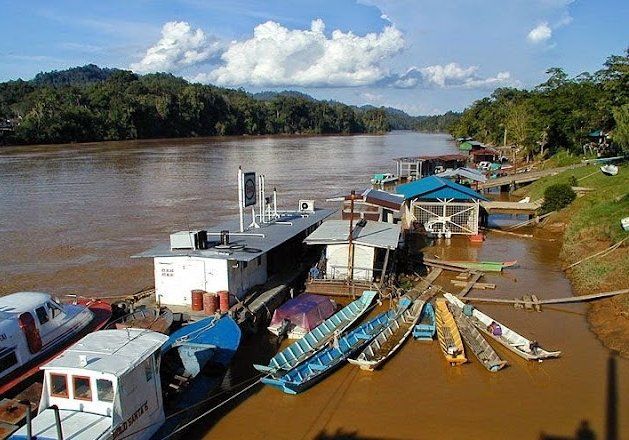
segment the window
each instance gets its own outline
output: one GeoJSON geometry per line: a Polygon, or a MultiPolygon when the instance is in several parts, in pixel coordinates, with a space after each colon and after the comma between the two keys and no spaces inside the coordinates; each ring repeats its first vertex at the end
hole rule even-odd
{"type": "Polygon", "coordinates": [[[96,379],[97,396],[99,401],[108,402],[113,402],[114,394],[113,384],[110,380],[102,379],[96,379]]]}
{"type": "Polygon", "coordinates": [[[148,359],[145,363],[144,367],[145,369],[146,380],[147,382],[151,381],[153,376],[153,372],[150,359],[148,359]]]}
{"type": "Polygon", "coordinates": [[[14,366],[17,362],[17,360],[16,355],[14,350],[9,351],[11,352],[5,354],[1,357],[0,358],[0,372],[3,372],[8,369],[14,366]]]}
{"type": "Polygon", "coordinates": [[[68,393],[67,376],[60,374],[50,374],[50,395],[54,397],[59,397],[68,398],[68,393]]]}
{"type": "Polygon", "coordinates": [[[74,399],[83,400],[92,400],[92,394],[90,382],[90,378],[81,376],[73,376],[73,383],[74,399]]]}
{"type": "Polygon", "coordinates": [[[50,303],[47,303],[47,306],[50,311],[52,319],[54,319],[58,317],[58,316],[62,314],[62,309],[58,306],[56,304],[52,303],[48,302],[50,303]]]}
{"type": "Polygon", "coordinates": [[[38,307],[35,311],[41,325],[46,324],[49,320],[48,315],[45,308],[42,306],[43,307],[38,307]]]}

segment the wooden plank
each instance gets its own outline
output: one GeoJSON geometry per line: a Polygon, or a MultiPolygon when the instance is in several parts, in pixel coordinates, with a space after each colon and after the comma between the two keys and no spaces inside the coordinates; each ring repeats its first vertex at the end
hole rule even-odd
{"type": "Polygon", "coordinates": [[[464,272],[459,274],[456,276],[456,279],[461,280],[468,280],[471,274],[468,272],[464,272]]]}
{"type": "Polygon", "coordinates": [[[461,290],[458,295],[460,299],[461,298],[465,297],[473,287],[476,282],[484,275],[482,272],[474,272],[472,276],[468,282],[462,290],[461,290]]]}
{"type": "MultiPolygon", "coordinates": [[[[629,293],[629,289],[622,289],[624,290],[611,291],[572,297],[549,299],[541,299],[536,303],[542,305],[547,304],[553,304],[574,303],[583,302],[610,297],[617,295],[629,293]]],[[[465,301],[472,301],[492,303],[513,304],[521,304],[523,299],[508,299],[490,298],[470,297],[466,297],[465,301]]]]}
{"type": "MultiPolygon", "coordinates": [[[[485,290],[488,289],[494,289],[496,288],[496,284],[492,283],[484,283],[476,282],[472,288],[475,289],[485,290]]],[[[466,281],[454,280],[450,280],[451,283],[457,287],[464,287],[468,284],[467,283],[466,281]]]]}

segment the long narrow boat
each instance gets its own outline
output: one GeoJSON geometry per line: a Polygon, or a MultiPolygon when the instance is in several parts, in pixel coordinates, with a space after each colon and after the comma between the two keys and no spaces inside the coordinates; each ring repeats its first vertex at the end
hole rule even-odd
{"type": "Polygon", "coordinates": [[[358,366],[362,369],[372,371],[378,368],[396,352],[408,338],[411,334],[420,317],[425,302],[421,300],[415,300],[409,308],[399,315],[393,320],[362,350],[358,356],[347,359],[350,363],[358,366]]]}
{"type": "Polygon", "coordinates": [[[461,335],[464,341],[471,350],[482,365],[491,372],[496,372],[508,365],[506,361],[501,359],[494,349],[480,333],[470,318],[463,313],[463,309],[451,303],[450,308],[461,335]]]}
{"type": "Polygon", "coordinates": [[[511,267],[517,264],[517,260],[509,261],[473,261],[451,260],[445,260],[428,258],[424,258],[424,262],[429,263],[438,264],[444,266],[449,266],[462,269],[475,270],[485,272],[500,272],[505,268],[511,267]]]}
{"type": "Polygon", "coordinates": [[[302,338],[294,342],[277,354],[270,360],[268,365],[253,364],[255,369],[262,372],[274,374],[279,371],[288,371],[313,354],[324,347],[335,335],[340,335],[358,320],[362,316],[367,312],[378,293],[374,291],[365,291],[360,297],[324,321],[318,326],[308,333],[302,338]]]}
{"type": "Polygon", "coordinates": [[[465,352],[462,340],[454,318],[448,308],[446,302],[443,298],[439,298],[435,301],[436,307],[436,314],[437,334],[441,349],[447,361],[453,366],[462,364],[466,362],[465,352]]]}
{"type": "Polygon", "coordinates": [[[111,316],[111,305],[98,300],[80,301],[76,304],[60,303],[49,294],[36,292],[18,292],[0,298],[0,370],[0,395],[15,391],[20,383],[40,372],[40,367],[83,336],[104,326],[111,316]]]}
{"type": "Polygon", "coordinates": [[[413,331],[413,335],[416,340],[427,340],[432,341],[436,332],[435,315],[434,309],[431,303],[427,302],[424,306],[421,313],[419,323],[415,325],[413,331]]]}
{"type": "Polygon", "coordinates": [[[403,297],[400,301],[397,308],[381,313],[366,323],[359,326],[337,340],[330,346],[316,353],[294,368],[279,377],[265,377],[261,379],[263,383],[277,387],[289,394],[298,394],[317,383],[342,365],[346,359],[359,351],[375,337],[386,325],[409,307],[411,303],[410,298],[403,297]]]}
{"type": "MultiPolygon", "coordinates": [[[[540,347],[537,341],[530,340],[521,335],[485,314],[474,308],[472,312],[472,321],[477,328],[503,345],[510,350],[527,360],[540,360],[558,357],[561,355],[561,351],[548,351],[540,347]]],[[[464,303],[452,294],[447,293],[443,295],[450,303],[462,308],[464,303]]]]}

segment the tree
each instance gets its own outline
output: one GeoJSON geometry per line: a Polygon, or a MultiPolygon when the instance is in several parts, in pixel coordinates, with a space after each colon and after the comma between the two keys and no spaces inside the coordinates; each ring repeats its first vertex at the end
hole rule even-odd
{"type": "Polygon", "coordinates": [[[613,114],[616,126],[613,132],[613,140],[617,145],[621,147],[623,154],[629,154],[629,104],[624,105],[613,110],[613,114]]]}

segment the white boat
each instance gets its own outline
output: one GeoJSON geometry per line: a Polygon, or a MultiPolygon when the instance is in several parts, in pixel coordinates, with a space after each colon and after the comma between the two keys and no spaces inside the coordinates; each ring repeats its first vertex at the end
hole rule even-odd
{"type": "MultiPolygon", "coordinates": [[[[561,356],[561,351],[548,351],[539,346],[537,342],[528,339],[485,314],[474,308],[471,317],[472,321],[477,328],[513,352],[527,360],[541,360],[549,358],[555,358],[561,356]]],[[[460,308],[464,308],[464,304],[460,299],[449,293],[445,293],[444,296],[448,302],[460,308]]]]}
{"type": "Polygon", "coordinates": [[[605,174],[610,176],[614,176],[618,174],[619,168],[618,166],[611,164],[607,164],[600,167],[601,171],[605,174]]]}
{"type": "Polygon", "coordinates": [[[348,362],[358,366],[362,369],[372,371],[379,367],[399,349],[412,333],[415,326],[418,322],[425,302],[421,300],[415,300],[410,307],[398,315],[396,319],[390,321],[386,327],[354,358],[349,358],[348,362]]]}
{"type": "Polygon", "coordinates": [[[384,185],[388,183],[398,182],[398,177],[391,173],[377,173],[379,174],[374,174],[373,178],[371,179],[371,183],[374,185],[384,185]]]}
{"type": "Polygon", "coordinates": [[[629,217],[624,217],[626,218],[621,219],[621,225],[624,231],[629,231],[629,217]]]}
{"type": "MultiPolygon", "coordinates": [[[[38,414],[31,422],[32,437],[39,439],[57,439],[58,428],[62,431],[64,439],[83,440],[127,439],[140,440],[150,439],[165,421],[160,374],[160,348],[168,340],[168,336],[148,330],[130,328],[122,330],[104,330],[89,334],[65,352],[44,366],[44,381],[38,414]],[[57,411],[60,426],[56,423],[57,411]]],[[[23,426],[10,438],[17,439],[26,439],[29,426],[23,426]]]]}
{"type": "Polygon", "coordinates": [[[66,304],[58,302],[50,294],[37,292],[19,292],[0,297],[0,394],[5,393],[39,371],[39,365],[54,356],[86,332],[102,327],[111,315],[111,308],[108,304],[98,301],[82,304],[66,304]]]}

